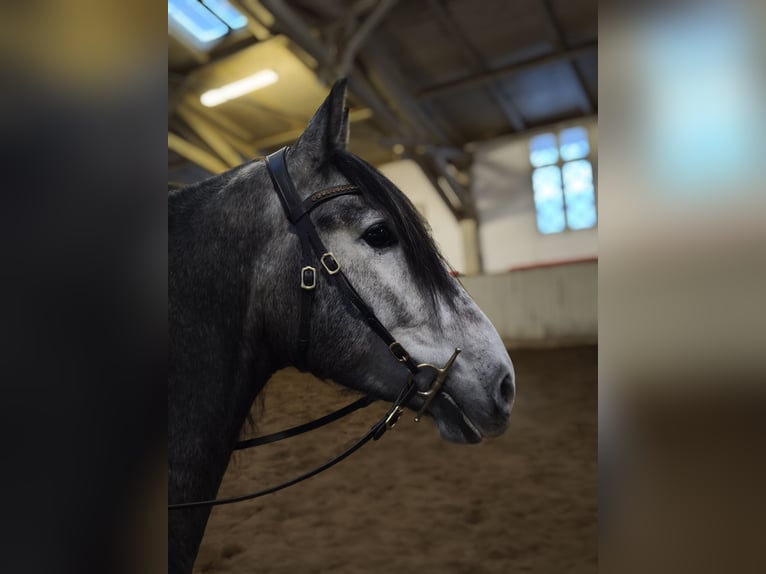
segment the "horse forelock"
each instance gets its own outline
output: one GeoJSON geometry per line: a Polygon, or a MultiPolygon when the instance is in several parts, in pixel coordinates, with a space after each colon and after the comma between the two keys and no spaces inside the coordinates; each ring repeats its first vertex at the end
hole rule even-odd
{"type": "Polygon", "coordinates": [[[390,217],[406,258],[409,270],[417,286],[428,296],[435,307],[441,302],[451,306],[455,304],[459,290],[457,281],[450,275],[451,267],[440,252],[431,235],[428,224],[403,192],[392,182],[371,165],[351,152],[338,149],[330,160],[333,166],[347,179],[359,188],[364,196],[390,217]]]}

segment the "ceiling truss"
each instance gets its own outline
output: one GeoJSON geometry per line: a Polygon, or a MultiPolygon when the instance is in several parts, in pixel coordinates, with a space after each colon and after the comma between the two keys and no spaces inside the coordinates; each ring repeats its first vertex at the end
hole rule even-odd
{"type": "MultiPolygon", "coordinates": [[[[509,77],[556,63],[565,62],[576,79],[579,111],[582,116],[592,115],[597,108],[577,64],[577,58],[593,55],[597,49],[596,42],[576,47],[568,46],[550,0],[541,0],[547,38],[554,52],[505,66],[491,67],[453,18],[443,0],[427,0],[427,7],[434,20],[454,44],[469,67],[471,72],[413,93],[382,47],[368,41],[398,0],[359,0],[350,7],[336,0],[311,5],[311,10],[332,13],[334,24],[316,33],[316,22],[302,10],[303,2],[289,3],[284,0],[232,0],[235,6],[248,15],[251,43],[261,41],[279,33],[288,36],[315,64],[315,73],[327,85],[337,77],[348,76],[350,93],[365,107],[352,113],[351,121],[374,120],[388,136],[383,138],[381,144],[399,147],[399,155],[416,161],[457,220],[476,218],[476,211],[468,182],[471,156],[463,150],[464,137],[434,112],[431,101],[436,97],[473,86],[483,86],[506,120],[508,133],[521,133],[531,128],[500,82],[509,77]]],[[[214,173],[236,166],[244,159],[262,154],[296,139],[301,130],[296,128],[254,140],[246,131],[220,113],[175,96],[174,101],[173,131],[168,134],[168,149],[214,173]]]]}

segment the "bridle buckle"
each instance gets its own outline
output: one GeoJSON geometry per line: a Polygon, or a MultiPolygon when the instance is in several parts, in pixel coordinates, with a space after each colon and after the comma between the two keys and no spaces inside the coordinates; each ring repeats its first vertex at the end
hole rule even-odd
{"type": "Polygon", "coordinates": [[[312,266],[306,266],[301,269],[301,288],[307,290],[311,290],[315,289],[317,284],[316,269],[312,266]]]}
{"type": "Polygon", "coordinates": [[[328,252],[321,255],[320,261],[322,265],[329,275],[337,274],[340,270],[340,265],[335,257],[332,252],[328,252]]]}

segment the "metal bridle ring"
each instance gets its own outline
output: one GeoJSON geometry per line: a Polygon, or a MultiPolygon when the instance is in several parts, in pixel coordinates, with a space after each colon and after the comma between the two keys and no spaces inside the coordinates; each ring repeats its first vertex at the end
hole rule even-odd
{"type": "MultiPolygon", "coordinates": [[[[461,350],[458,346],[453,354],[444,366],[440,368],[432,364],[424,363],[417,365],[419,369],[431,368],[438,374],[427,391],[417,391],[418,395],[425,397],[424,402],[415,417],[415,422],[418,422],[442,387],[446,380],[448,372],[454,363],[461,350]]],[[[409,376],[408,383],[414,381],[414,376],[411,372],[409,376]]]]}

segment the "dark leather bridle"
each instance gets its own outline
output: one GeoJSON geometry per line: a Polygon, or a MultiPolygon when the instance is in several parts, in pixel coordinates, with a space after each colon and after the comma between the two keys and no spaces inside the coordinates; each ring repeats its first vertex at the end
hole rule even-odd
{"type": "MultiPolygon", "coordinates": [[[[326,201],[345,195],[361,193],[356,185],[342,185],[322,190],[311,195],[305,201],[301,199],[288,173],[286,159],[288,147],[268,155],[265,162],[273,184],[288,220],[293,226],[300,240],[302,253],[300,276],[301,297],[298,348],[298,367],[305,368],[310,339],[311,311],[319,274],[317,260],[327,276],[354,307],[370,328],[384,341],[393,357],[410,371],[407,381],[386,414],[371,427],[369,431],[346,450],[320,466],[281,484],[241,496],[172,504],[168,505],[169,510],[218,506],[252,499],[281,490],[307,479],[339,463],[369,441],[381,438],[387,429],[394,427],[408,402],[417,394],[423,396],[424,400],[415,418],[417,422],[443,386],[448,372],[461,351],[458,347],[442,368],[428,363],[416,363],[404,347],[383,325],[346,277],[333,253],[328,250],[319,236],[309,214],[314,209],[326,201]],[[431,369],[437,374],[428,391],[418,391],[414,376],[425,369],[431,369]]],[[[319,428],[370,404],[377,399],[367,395],[348,405],[314,421],[276,433],[236,443],[234,449],[244,449],[281,440],[319,428]]]]}

